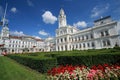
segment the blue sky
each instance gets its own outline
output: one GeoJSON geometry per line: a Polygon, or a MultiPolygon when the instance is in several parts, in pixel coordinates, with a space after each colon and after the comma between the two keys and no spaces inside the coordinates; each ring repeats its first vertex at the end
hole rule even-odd
{"type": "Polygon", "coordinates": [[[120,21],[120,0],[0,0],[0,20],[2,17],[4,12],[5,4],[8,3],[8,6],[6,18],[8,19],[9,23],[9,27],[11,34],[22,35],[29,35],[42,38],[46,38],[49,36],[55,37],[55,31],[58,27],[58,17],[60,9],[63,8],[67,17],[67,24],[76,26],[77,27],[80,29],[85,29],[85,28],[93,26],[93,24],[94,20],[98,19],[101,17],[107,16],[110,15],[114,20],[119,21],[120,21]]]}

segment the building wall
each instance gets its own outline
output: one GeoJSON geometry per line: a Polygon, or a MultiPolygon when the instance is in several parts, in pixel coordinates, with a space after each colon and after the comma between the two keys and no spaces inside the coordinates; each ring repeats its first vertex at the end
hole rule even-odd
{"type": "Polygon", "coordinates": [[[120,46],[120,22],[119,22],[112,20],[110,16],[106,17],[105,17],[95,21],[94,24],[94,26],[90,28],[82,30],[78,30],[73,27],[74,26],[69,26],[67,25],[63,27],[63,26],[58,28],[56,31],[56,51],[60,51],[73,50],[81,50],[96,49],[109,48],[113,48],[116,44],[120,46]]]}

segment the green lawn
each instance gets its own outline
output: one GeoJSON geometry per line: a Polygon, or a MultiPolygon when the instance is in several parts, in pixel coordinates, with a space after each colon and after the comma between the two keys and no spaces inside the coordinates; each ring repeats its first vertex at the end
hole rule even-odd
{"type": "Polygon", "coordinates": [[[3,56],[1,56],[0,59],[0,80],[45,80],[45,75],[43,75],[39,73],[24,66],[19,64],[16,62],[15,61],[3,56]]]}

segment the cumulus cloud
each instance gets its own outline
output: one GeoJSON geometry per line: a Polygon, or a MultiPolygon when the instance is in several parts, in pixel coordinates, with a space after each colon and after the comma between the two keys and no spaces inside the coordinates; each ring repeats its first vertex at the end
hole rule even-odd
{"type": "Polygon", "coordinates": [[[32,36],[35,37],[37,39],[41,39],[41,37],[37,36],[32,36]]]}
{"type": "Polygon", "coordinates": [[[106,5],[99,5],[94,7],[91,12],[92,12],[91,16],[92,18],[100,16],[104,13],[109,9],[109,4],[104,4],[106,5]]]}
{"type": "Polygon", "coordinates": [[[28,0],[27,1],[28,6],[33,7],[34,5],[32,1],[28,0]]]}
{"type": "Polygon", "coordinates": [[[45,30],[41,30],[38,32],[40,35],[47,36],[50,34],[44,31],[45,30]]]}
{"type": "Polygon", "coordinates": [[[21,31],[11,31],[10,34],[13,35],[20,36],[24,36],[25,34],[21,31]]]}
{"type": "Polygon", "coordinates": [[[13,7],[13,9],[12,7],[10,11],[14,13],[18,12],[17,11],[16,7],[13,7]]]}
{"type": "Polygon", "coordinates": [[[0,17],[2,17],[4,13],[3,7],[0,5],[0,17]]]}
{"type": "Polygon", "coordinates": [[[87,27],[87,23],[84,21],[78,21],[78,22],[73,24],[73,26],[78,27],[82,27],[83,28],[87,27]]]}
{"type": "Polygon", "coordinates": [[[42,15],[43,21],[47,24],[53,24],[57,21],[57,17],[56,17],[49,11],[44,11],[46,12],[42,15]]]}

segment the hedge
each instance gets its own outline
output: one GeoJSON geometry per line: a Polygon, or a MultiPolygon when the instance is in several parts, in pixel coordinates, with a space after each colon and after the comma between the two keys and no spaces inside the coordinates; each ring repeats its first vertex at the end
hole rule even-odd
{"type": "Polygon", "coordinates": [[[75,50],[77,51],[70,51],[54,52],[46,52],[48,53],[44,52],[40,53],[22,54],[18,54],[8,55],[8,57],[9,57],[16,60],[18,62],[22,64],[38,71],[42,73],[48,72],[46,71],[54,67],[61,65],[85,65],[91,67],[89,66],[95,65],[107,63],[110,64],[114,64],[119,63],[120,65],[120,48],[115,48],[113,49],[109,49],[93,50],[79,51],[75,50]]]}
{"type": "Polygon", "coordinates": [[[120,55],[118,54],[104,54],[100,55],[88,55],[74,56],[75,55],[71,56],[58,56],[57,59],[58,65],[67,65],[65,64],[72,65],[83,65],[90,66],[100,64],[108,63],[109,64],[113,64],[120,63],[120,55]]]}
{"type": "Polygon", "coordinates": [[[29,67],[42,73],[45,73],[46,72],[57,65],[57,62],[55,58],[46,58],[42,59],[38,58],[25,56],[15,55],[9,55],[7,56],[15,60],[21,64],[22,64],[29,67]]]}

